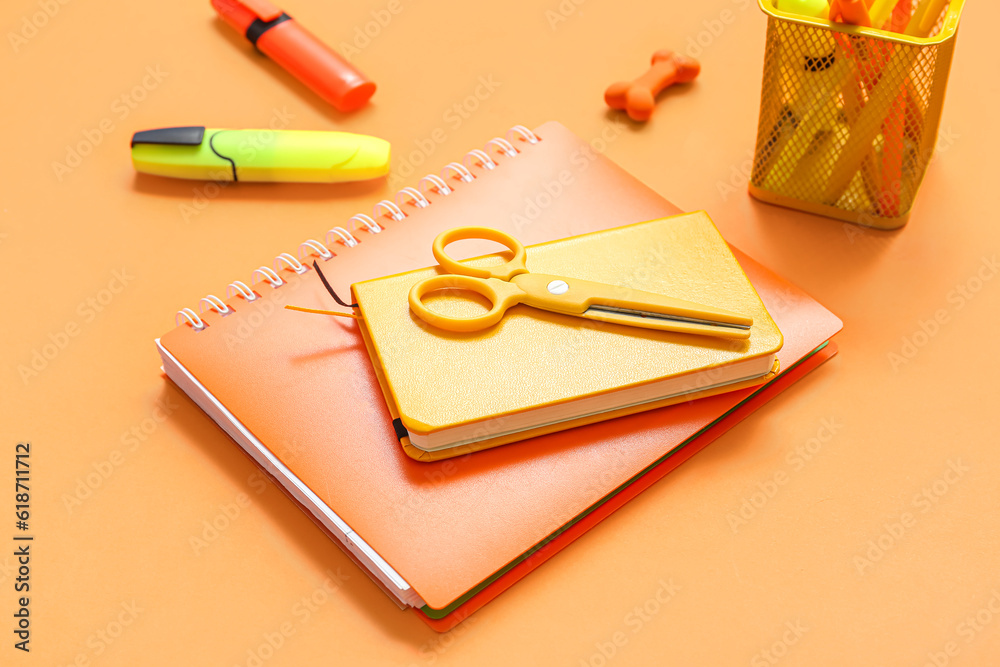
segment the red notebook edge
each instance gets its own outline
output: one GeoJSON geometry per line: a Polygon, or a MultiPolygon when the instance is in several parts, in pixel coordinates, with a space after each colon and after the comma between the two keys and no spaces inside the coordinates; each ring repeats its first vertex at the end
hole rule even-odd
{"type": "Polygon", "coordinates": [[[663,460],[629,483],[597,507],[488,584],[446,616],[436,619],[430,617],[420,609],[412,608],[413,612],[432,629],[442,633],[451,630],[616,511],[734,427],[783,391],[837,354],[838,348],[834,342],[828,341],[814,352],[780,374],[773,380],[759,389],[725,416],[711,425],[703,432],[677,448],[663,460]]]}

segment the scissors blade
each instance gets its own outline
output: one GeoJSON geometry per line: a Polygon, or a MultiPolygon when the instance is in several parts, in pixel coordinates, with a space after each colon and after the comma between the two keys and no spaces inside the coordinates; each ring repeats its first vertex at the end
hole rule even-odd
{"type": "Polygon", "coordinates": [[[527,273],[515,276],[512,280],[525,294],[519,301],[527,305],[602,321],[661,330],[736,338],[748,338],[754,319],[731,311],[635,289],[570,278],[527,273]]]}
{"type": "Polygon", "coordinates": [[[751,326],[746,324],[733,324],[716,321],[630,309],[605,306],[591,306],[580,316],[593,320],[664,331],[714,336],[737,339],[749,339],[751,326]]]}

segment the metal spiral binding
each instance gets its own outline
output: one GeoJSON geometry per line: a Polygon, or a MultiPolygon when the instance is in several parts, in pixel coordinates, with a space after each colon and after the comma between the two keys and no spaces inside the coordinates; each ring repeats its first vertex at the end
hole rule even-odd
{"type": "Polygon", "coordinates": [[[297,274],[305,273],[307,269],[297,258],[287,253],[282,253],[275,257],[274,268],[277,271],[281,269],[280,264],[284,263],[290,269],[297,274]]]}
{"type": "Polygon", "coordinates": [[[187,320],[194,330],[199,331],[205,329],[206,325],[200,317],[194,311],[189,308],[182,308],[175,316],[175,326],[181,326],[181,319],[183,318],[187,320]]]}
{"type": "Polygon", "coordinates": [[[284,282],[280,276],[271,268],[267,266],[261,266],[252,273],[251,280],[251,284],[258,282],[254,279],[259,275],[260,275],[271,284],[272,288],[277,288],[283,285],[284,282]]]}
{"type": "Polygon", "coordinates": [[[452,162],[445,166],[442,172],[447,179],[449,169],[450,170],[454,171],[460,180],[464,182],[472,182],[475,178],[468,168],[457,162],[452,162]]]}
{"type": "Polygon", "coordinates": [[[334,227],[327,232],[326,241],[329,246],[336,242],[331,240],[331,235],[335,235],[339,237],[340,242],[344,244],[347,247],[354,247],[360,242],[348,231],[342,227],[334,227]]]}
{"type": "Polygon", "coordinates": [[[522,125],[514,125],[506,134],[508,141],[512,143],[515,141],[515,137],[519,137],[532,145],[538,143],[539,139],[530,129],[522,125]]]}
{"type": "Polygon", "coordinates": [[[424,208],[428,206],[429,202],[423,194],[415,188],[407,186],[403,188],[397,193],[396,198],[397,206],[402,207],[404,204],[406,199],[409,199],[417,208],[424,208]]]}
{"type": "Polygon", "coordinates": [[[239,294],[241,296],[248,302],[255,301],[258,297],[253,291],[253,290],[240,280],[236,280],[227,287],[227,299],[239,294]]]}
{"type": "Polygon", "coordinates": [[[199,309],[200,313],[204,313],[206,302],[209,308],[214,310],[221,315],[225,316],[233,312],[229,306],[215,295],[210,294],[200,300],[199,309]]]}
{"type": "Polygon", "coordinates": [[[468,168],[471,168],[476,162],[480,165],[489,170],[494,169],[497,165],[487,153],[480,149],[473,149],[467,153],[462,163],[468,168]]]}
{"type": "Polygon", "coordinates": [[[380,217],[382,210],[386,211],[391,219],[398,221],[402,221],[406,216],[400,208],[393,202],[389,200],[383,200],[375,204],[373,211],[373,217],[376,218],[380,217]]]}
{"type": "MultiPolygon", "coordinates": [[[[376,234],[381,232],[383,228],[378,225],[373,218],[365,214],[356,214],[349,219],[354,222],[354,231],[359,229],[359,223],[365,227],[370,233],[376,234]]],[[[381,205],[384,202],[380,202],[381,205]]]]}
{"type": "MultiPolygon", "coordinates": [[[[417,187],[403,187],[394,197],[395,201],[384,199],[373,206],[373,215],[357,214],[350,218],[354,231],[362,229],[371,234],[378,234],[386,228],[378,221],[385,218],[394,221],[403,221],[408,215],[402,208],[411,203],[416,209],[428,208],[433,203],[428,197],[432,192],[444,197],[454,193],[453,182],[472,183],[477,177],[473,171],[476,167],[489,171],[501,166],[490,153],[507,158],[517,157],[521,151],[517,147],[518,141],[532,145],[539,143],[540,138],[524,125],[515,125],[508,130],[506,138],[496,137],[487,142],[484,149],[474,149],[468,152],[461,162],[451,162],[442,169],[440,174],[428,174],[418,182],[417,187]]],[[[303,262],[313,254],[326,261],[337,255],[330,248],[338,243],[348,248],[359,245],[361,240],[345,227],[337,226],[327,231],[324,244],[314,239],[309,239],[298,245],[298,257],[286,252],[276,255],[273,268],[266,266],[259,267],[251,274],[251,284],[266,280],[275,289],[287,284],[279,272],[287,269],[296,274],[305,274],[310,268],[303,262]]],[[[214,295],[210,294],[201,299],[199,306],[200,312],[214,311],[222,317],[235,312],[236,308],[214,295]]],[[[175,315],[175,325],[180,326],[186,323],[195,331],[202,331],[209,326],[200,315],[190,308],[183,308],[175,315]]],[[[237,279],[227,287],[226,299],[241,298],[248,303],[261,298],[245,283],[237,279]]]]}
{"type": "MultiPolygon", "coordinates": [[[[309,255],[311,250],[316,253],[322,260],[329,260],[335,255],[320,242],[312,239],[310,239],[300,244],[298,251],[299,261],[303,260],[309,255]]],[[[303,266],[303,272],[309,269],[303,266]]]]}
{"type": "Polygon", "coordinates": [[[451,194],[452,190],[445,181],[444,179],[437,175],[433,174],[429,174],[420,180],[417,187],[423,192],[434,190],[444,196],[451,194]],[[425,182],[429,182],[430,186],[426,188],[424,186],[425,182]]]}
{"type": "Polygon", "coordinates": [[[507,140],[502,138],[495,138],[486,143],[487,150],[491,147],[493,147],[500,151],[502,154],[508,157],[517,157],[517,151],[513,144],[507,140]]]}

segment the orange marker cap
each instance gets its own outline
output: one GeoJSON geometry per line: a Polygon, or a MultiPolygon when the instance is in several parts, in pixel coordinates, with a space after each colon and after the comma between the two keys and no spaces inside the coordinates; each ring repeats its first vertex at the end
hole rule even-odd
{"type": "Polygon", "coordinates": [[[866,27],[871,27],[872,23],[865,0],[833,0],[830,9],[829,16],[830,20],[836,21],[848,24],[866,27]]]}
{"type": "Polygon", "coordinates": [[[226,23],[245,36],[262,52],[340,111],[352,111],[364,106],[376,90],[375,84],[287,14],[266,0],[211,0],[212,6],[226,23]]]}

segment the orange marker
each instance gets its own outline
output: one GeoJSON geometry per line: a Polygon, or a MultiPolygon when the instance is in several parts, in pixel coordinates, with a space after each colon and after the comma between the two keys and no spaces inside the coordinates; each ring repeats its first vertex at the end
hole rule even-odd
{"type": "MultiPolygon", "coordinates": [[[[905,87],[904,92],[895,100],[889,114],[883,122],[882,182],[879,204],[881,214],[887,217],[895,217],[899,215],[901,203],[901,188],[903,176],[903,167],[905,148],[905,115],[907,107],[907,95],[905,87]]],[[[892,12],[889,29],[894,32],[904,33],[912,12],[912,0],[899,0],[892,12]]]]}
{"type": "Polygon", "coordinates": [[[697,60],[681,55],[669,50],[661,50],[653,54],[651,68],[644,74],[632,82],[619,82],[611,85],[605,92],[605,101],[612,109],[624,109],[633,120],[644,121],[650,118],[654,107],[656,95],[666,88],[676,83],[686,83],[695,79],[700,72],[700,65],[697,60]]]}
{"type": "Polygon", "coordinates": [[[212,5],[224,21],[247,38],[258,49],[340,111],[353,111],[365,105],[376,90],[375,84],[280,9],[265,0],[211,0],[212,5]]]}
{"type": "Polygon", "coordinates": [[[869,15],[868,8],[864,0],[833,0],[830,7],[829,15],[830,19],[838,22],[867,27],[871,27],[872,23],[869,15]]]}

